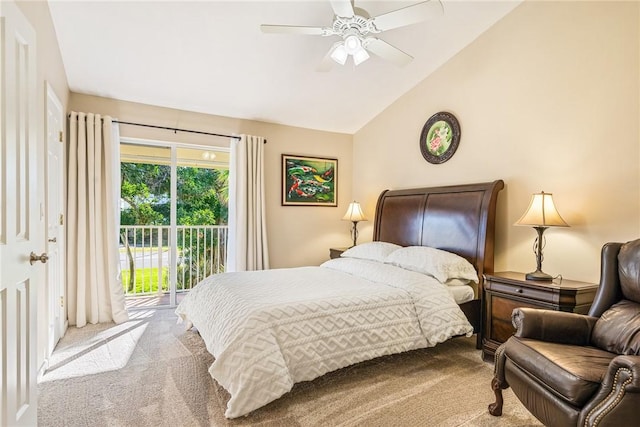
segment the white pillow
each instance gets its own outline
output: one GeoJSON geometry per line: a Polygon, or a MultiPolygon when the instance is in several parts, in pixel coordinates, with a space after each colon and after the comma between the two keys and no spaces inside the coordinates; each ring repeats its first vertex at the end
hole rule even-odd
{"type": "Polygon", "coordinates": [[[412,246],[401,248],[391,253],[385,258],[384,262],[409,270],[418,272],[432,276],[442,283],[446,283],[452,279],[461,279],[478,283],[478,276],[474,267],[464,258],[455,254],[446,251],[424,246],[412,246]]]}
{"type": "MultiPolygon", "coordinates": [[[[464,286],[469,285],[471,281],[467,279],[453,278],[447,280],[444,284],[450,286],[464,286]]],[[[474,283],[478,281],[477,278],[474,281],[474,283]]]]}
{"type": "Polygon", "coordinates": [[[348,249],[341,254],[342,257],[362,259],[383,262],[388,255],[401,248],[401,246],[386,242],[376,241],[361,244],[348,249]]]}

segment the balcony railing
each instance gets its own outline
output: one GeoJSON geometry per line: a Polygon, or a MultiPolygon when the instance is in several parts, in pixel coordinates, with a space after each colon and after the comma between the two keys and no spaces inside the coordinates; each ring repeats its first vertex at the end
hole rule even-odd
{"type": "MultiPolygon", "coordinates": [[[[171,262],[171,249],[170,226],[142,226],[120,226],[120,261],[123,285],[126,296],[139,296],[170,292],[171,262]]],[[[176,252],[177,256],[175,288],[177,292],[188,291],[204,278],[212,274],[224,272],[227,247],[228,226],[224,225],[211,225],[209,226],[177,226],[176,252]]]]}

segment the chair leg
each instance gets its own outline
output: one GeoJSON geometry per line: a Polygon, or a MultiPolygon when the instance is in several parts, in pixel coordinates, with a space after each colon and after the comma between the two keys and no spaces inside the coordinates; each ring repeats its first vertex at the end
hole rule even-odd
{"type": "Polygon", "coordinates": [[[492,389],[494,392],[496,401],[488,406],[489,413],[494,416],[501,416],[502,414],[503,402],[502,387],[501,383],[498,378],[493,377],[491,384],[492,389]]]}
{"type": "Polygon", "coordinates": [[[496,350],[494,358],[494,376],[491,383],[491,387],[495,395],[495,402],[489,405],[488,408],[489,413],[494,416],[502,416],[503,400],[502,390],[509,387],[505,377],[505,371],[506,357],[504,353],[507,343],[505,342],[499,346],[496,350]]]}

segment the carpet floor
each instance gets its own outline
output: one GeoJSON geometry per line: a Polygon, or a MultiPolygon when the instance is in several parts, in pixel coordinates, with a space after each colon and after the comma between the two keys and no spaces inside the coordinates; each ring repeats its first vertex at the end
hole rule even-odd
{"type": "Polygon", "coordinates": [[[223,415],[229,394],[211,378],[207,370],[213,360],[197,332],[184,330],[171,309],[131,310],[131,320],[121,325],[103,324],[69,329],[54,351],[49,368],[39,381],[38,424],[45,426],[282,426],[540,426],[509,390],[505,391],[504,415],[498,418],[488,414],[486,406],[494,400],[491,389],[492,365],[482,361],[480,351],[475,349],[475,338],[455,338],[432,348],[384,357],[354,365],[328,374],[313,381],[296,384],[290,393],[242,418],[227,421],[223,415]]]}

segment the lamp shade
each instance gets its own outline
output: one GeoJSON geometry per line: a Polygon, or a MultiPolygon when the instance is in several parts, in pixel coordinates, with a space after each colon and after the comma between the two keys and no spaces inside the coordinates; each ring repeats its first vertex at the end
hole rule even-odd
{"type": "Polygon", "coordinates": [[[339,44],[338,44],[330,55],[333,60],[341,65],[344,65],[349,55],[345,47],[343,42],[339,42],[339,44]]]}
{"type": "Polygon", "coordinates": [[[357,66],[358,65],[370,58],[369,54],[367,52],[364,48],[360,47],[353,55],[354,64],[357,66]]]}
{"type": "Polygon", "coordinates": [[[569,226],[560,215],[555,207],[551,193],[547,193],[543,192],[533,194],[528,208],[521,218],[514,225],[545,227],[551,227],[555,226],[560,227],[569,227],[569,226]]]}
{"type": "Polygon", "coordinates": [[[355,35],[348,35],[344,40],[344,45],[346,50],[348,54],[352,55],[358,51],[361,47],[361,42],[359,37],[355,35]]]}
{"type": "Polygon", "coordinates": [[[346,213],[342,219],[355,222],[363,221],[367,220],[363,213],[360,204],[355,201],[350,204],[346,213]]]}

